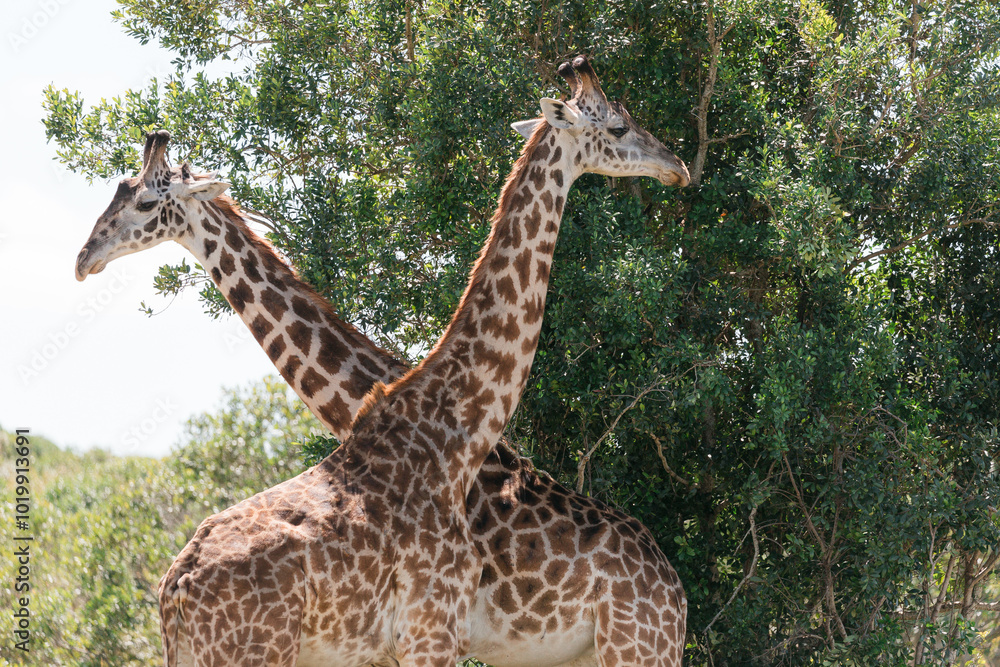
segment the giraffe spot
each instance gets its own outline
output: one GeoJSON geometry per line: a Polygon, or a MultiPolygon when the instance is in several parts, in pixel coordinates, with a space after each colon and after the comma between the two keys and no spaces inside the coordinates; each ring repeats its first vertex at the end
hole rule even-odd
{"type": "Polygon", "coordinates": [[[162,238],[166,235],[166,230],[162,228],[158,230],[156,234],[156,238],[162,238]]]}
{"type": "Polygon", "coordinates": [[[542,241],[537,244],[536,249],[540,254],[547,255],[551,257],[554,251],[555,243],[551,241],[542,241]]]}
{"type": "Polygon", "coordinates": [[[497,588],[492,597],[493,604],[502,611],[508,613],[516,612],[517,608],[513,595],[513,590],[509,583],[503,581],[497,588]]]}
{"type": "Polygon", "coordinates": [[[564,202],[564,198],[561,194],[555,198],[555,212],[557,216],[561,217],[563,210],[564,202]]]}
{"type": "Polygon", "coordinates": [[[207,218],[202,218],[201,225],[205,230],[214,235],[217,236],[221,234],[221,229],[218,227],[210,223],[207,218]]]}
{"type": "Polygon", "coordinates": [[[468,339],[474,339],[478,337],[478,324],[474,318],[470,317],[465,317],[462,323],[461,328],[462,335],[468,339]]]}
{"type": "Polygon", "coordinates": [[[522,242],[520,221],[512,218],[512,216],[504,216],[497,224],[494,233],[495,237],[499,243],[499,247],[504,248],[519,248],[522,242]]]}
{"type": "Polygon", "coordinates": [[[509,263],[509,257],[505,254],[497,252],[491,259],[489,265],[490,271],[495,274],[501,272],[509,263]]]}
{"type": "Polygon", "coordinates": [[[142,229],[147,233],[152,231],[157,227],[158,223],[157,219],[153,219],[145,224],[142,229]]]}
{"type": "Polygon", "coordinates": [[[233,223],[227,221],[226,226],[227,232],[225,238],[226,242],[233,250],[235,252],[240,253],[245,243],[243,235],[233,223]]]}
{"type": "Polygon", "coordinates": [[[555,612],[556,604],[558,601],[558,594],[554,591],[549,590],[542,593],[531,606],[531,611],[535,614],[543,618],[548,618],[555,612]]]}
{"type": "Polygon", "coordinates": [[[539,528],[539,522],[532,509],[523,506],[521,510],[513,521],[513,527],[518,530],[522,530],[532,528],[539,528]]]}
{"type": "Polygon", "coordinates": [[[475,295],[475,302],[478,312],[482,313],[493,309],[495,305],[495,296],[493,282],[486,278],[478,277],[476,283],[479,287],[473,292],[475,295]]]}
{"type": "Polygon", "coordinates": [[[276,321],[280,322],[288,307],[286,301],[282,295],[270,287],[267,287],[261,295],[261,303],[267,311],[276,321]]]}
{"type": "Polygon", "coordinates": [[[287,360],[280,372],[287,382],[292,383],[294,382],[296,373],[303,363],[297,355],[291,355],[287,360]]]}
{"type": "Polygon", "coordinates": [[[497,574],[495,569],[488,564],[484,564],[479,585],[480,589],[490,586],[497,581],[497,574]]]}
{"type": "Polygon", "coordinates": [[[521,291],[526,290],[528,286],[530,277],[530,264],[532,253],[531,248],[525,248],[514,260],[513,264],[519,279],[521,291]]]}
{"type": "Polygon", "coordinates": [[[482,341],[476,341],[473,346],[473,357],[476,364],[481,367],[494,372],[494,382],[508,384],[512,379],[512,374],[517,364],[515,356],[511,354],[506,354],[487,347],[482,341]]]}
{"type": "Polygon", "coordinates": [[[266,352],[268,356],[273,362],[277,362],[277,361],[286,349],[286,344],[283,336],[279,334],[268,346],[266,352]]]}
{"type": "Polygon", "coordinates": [[[614,159],[615,155],[614,153],[610,147],[606,147],[603,152],[605,156],[609,158],[614,159]]]}
{"type": "Polygon", "coordinates": [[[557,187],[563,187],[564,181],[563,173],[561,169],[554,169],[550,175],[553,179],[557,187]]]}
{"type": "Polygon", "coordinates": [[[204,242],[205,257],[208,258],[210,257],[217,247],[217,242],[209,239],[205,239],[204,242]]]}
{"type": "Polygon", "coordinates": [[[304,355],[308,355],[311,347],[313,328],[297,320],[286,327],[286,331],[289,336],[293,346],[304,355]]]}
{"type": "Polygon", "coordinates": [[[604,527],[601,523],[596,525],[589,525],[580,529],[580,546],[582,550],[589,551],[595,548],[601,543],[604,531],[604,527]]]}
{"type": "Polygon", "coordinates": [[[540,165],[536,165],[531,167],[528,173],[528,178],[532,183],[536,191],[541,191],[545,184],[547,177],[545,170],[540,165]]]}
{"type": "Polygon", "coordinates": [[[258,343],[262,345],[265,337],[273,330],[273,324],[262,315],[257,315],[250,325],[251,331],[258,343]]]}
{"type": "Polygon", "coordinates": [[[137,229],[133,231],[133,237],[136,241],[137,240],[142,236],[142,231],[137,229]]]}
{"type": "Polygon", "coordinates": [[[226,276],[230,276],[235,272],[236,268],[234,256],[227,251],[225,247],[220,250],[219,267],[226,276]]]}
{"type": "Polygon", "coordinates": [[[549,166],[555,165],[562,157],[562,147],[557,145],[549,162],[549,166]]]}
{"type": "Polygon", "coordinates": [[[536,201],[532,213],[524,219],[524,225],[528,240],[532,240],[537,236],[541,221],[541,214],[537,203],[536,201]]]}
{"type": "Polygon", "coordinates": [[[533,160],[542,161],[546,159],[549,156],[550,152],[548,145],[539,143],[536,148],[532,157],[533,160]]]}
{"type": "Polygon", "coordinates": [[[221,272],[218,267],[213,267],[211,270],[211,274],[213,278],[216,285],[220,285],[222,280],[222,276],[221,272]]]}
{"type": "Polygon", "coordinates": [[[550,263],[547,258],[542,258],[537,260],[536,269],[538,282],[545,284],[548,282],[550,273],[550,263]]]}
{"type": "Polygon", "coordinates": [[[235,287],[231,289],[228,294],[228,300],[236,311],[241,314],[244,310],[247,303],[254,303],[255,298],[248,284],[241,278],[235,287]]]}
{"type": "Polygon", "coordinates": [[[536,634],[541,632],[542,626],[541,622],[527,613],[524,613],[514,621],[511,626],[514,631],[518,633],[536,634]]]}
{"type": "Polygon", "coordinates": [[[627,151],[623,149],[619,148],[616,152],[619,159],[625,160],[628,159],[628,151],[627,151]]]}
{"type": "Polygon", "coordinates": [[[516,316],[512,313],[507,313],[506,322],[502,321],[500,316],[491,314],[487,315],[482,318],[481,327],[482,331],[503,339],[509,342],[517,339],[520,333],[520,328],[517,322],[516,316]]]}
{"type": "Polygon", "coordinates": [[[547,583],[551,586],[556,586],[562,581],[568,571],[569,567],[568,563],[563,560],[553,560],[545,568],[544,576],[547,583]]]}
{"type": "Polygon", "coordinates": [[[517,292],[514,286],[513,279],[508,274],[496,281],[496,292],[509,304],[514,304],[517,299],[517,292]]]}
{"type": "Polygon", "coordinates": [[[551,192],[547,191],[540,195],[539,199],[545,207],[546,212],[552,212],[553,208],[553,196],[551,192]]]}
{"type": "Polygon", "coordinates": [[[300,383],[303,392],[307,398],[311,398],[319,391],[329,385],[329,380],[314,369],[309,366],[303,374],[300,383]]]}
{"type": "Polygon", "coordinates": [[[351,414],[346,402],[339,395],[335,394],[331,400],[319,408],[319,417],[332,429],[341,429],[345,428],[350,424],[351,418],[351,414]]]}
{"type": "Polygon", "coordinates": [[[350,349],[332,332],[322,327],[319,331],[320,345],[317,360],[321,367],[332,375],[338,374],[342,363],[350,356],[350,349]]]}
{"type": "Polygon", "coordinates": [[[486,407],[492,403],[494,399],[494,393],[490,390],[486,390],[481,393],[473,397],[469,397],[470,400],[465,401],[461,414],[463,427],[472,432],[478,431],[482,422],[486,415],[486,407]]]}
{"type": "MultiPolygon", "coordinates": [[[[581,151],[578,151],[575,156],[574,159],[574,163],[575,165],[579,165],[581,163],[583,155],[581,151]]],[[[588,154],[589,156],[589,152],[588,150],[588,154]]]]}
{"type": "Polygon", "coordinates": [[[375,378],[367,374],[360,368],[355,368],[351,373],[350,378],[341,384],[341,387],[347,391],[352,398],[357,399],[362,399],[376,382],[375,378]]]}
{"type": "Polygon", "coordinates": [[[257,268],[258,262],[257,256],[253,252],[248,252],[247,256],[241,259],[241,264],[244,270],[245,275],[254,283],[258,283],[263,281],[263,278],[257,268]]]}
{"type": "Polygon", "coordinates": [[[540,579],[533,577],[519,577],[515,580],[514,585],[520,599],[521,605],[524,606],[542,589],[543,583],[540,579]]]}
{"type": "Polygon", "coordinates": [[[316,307],[300,296],[292,296],[292,309],[295,314],[307,321],[313,323],[320,321],[319,312],[316,307]]]}

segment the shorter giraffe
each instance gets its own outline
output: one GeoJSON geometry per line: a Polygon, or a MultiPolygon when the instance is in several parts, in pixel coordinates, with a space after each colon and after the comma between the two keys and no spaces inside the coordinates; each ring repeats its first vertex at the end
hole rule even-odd
{"type": "MultiPolygon", "coordinates": [[[[482,470],[468,499],[477,548],[485,559],[471,619],[471,653],[495,665],[556,664],[577,658],[587,665],[601,654],[603,663],[672,664],[679,660],[684,634],[684,599],[677,577],[640,523],[533,473],[530,467],[502,445],[482,470]]],[[[230,200],[216,199],[217,210],[201,196],[177,198],[178,213],[188,224],[187,231],[213,224],[217,230],[212,244],[183,240],[219,283],[223,276],[251,291],[230,291],[229,299],[277,365],[291,358],[299,359],[291,374],[280,364],[284,375],[317,414],[339,436],[345,428],[321,407],[337,399],[355,411],[359,385],[394,377],[401,365],[339,320],[245,227],[230,200]],[[311,312],[308,306],[318,307],[328,336],[337,336],[341,362],[334,372],[309,355],[309,347],[320,348],[322,337],[301,338],[291,332],[316,320],[300,315],[311,312]],[[273,312],[261,305],[276,286],[286,297],[296,293],[302,302],[293,311],[279,310],[276,327],[273,312]],[[303,380],[311,369],[321,382],[318,390],[303,380]],[[293,340],[287,351],[282,340],[281,330],[293,340]],[[304,361],[307,372],[295,373],[304,361]],[[310,341],[303,353],[301,340],[310,341]]],[[[176,181],[195,185],[194,192],[212,194],[211,179],[194,177],[188,168],[155,168],[165,162],[166,133],[149,136],[143,169],[155,183],[159,174],[169,170],[170,189],[183,189],[176,181]]],[[[124,242],[125,252],[118,252],[99,223],[78,261],[78,275],[81,279],[114,257],[137,249],[124,242]]],[[[598,107],[601,99],[579,100],[580,106],[598,107]]],[[[684,185],[687,176],[681,163],[676,181],[684,185]]],[[[581,99],[579,84],[574,75],[568,79],[581,99]]],[[[587,91],[596,98],[600,90],[594,85],[587,91]]],[[[589,65],[579,64],[584,77],[588,76],[589,65]]],[[[113,205],[109,209],[119,215],[123,207],[113,205]]],[[[633,130],[642,132],[627,116],[633,130]]],[[[527,121],[533,129],[541,122],[527,121]]]]}

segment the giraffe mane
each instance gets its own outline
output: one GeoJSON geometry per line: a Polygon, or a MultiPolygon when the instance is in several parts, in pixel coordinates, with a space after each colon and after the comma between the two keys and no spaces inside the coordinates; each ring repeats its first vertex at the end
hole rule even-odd
{"type": "Polygon", "coordinates": [[[311,285],[300,277],[296,269],[288,262],[281,258],[271,242],[255,233],[249,226],[240,206],[236,201],[227,195],[221,195],[206,203],[213,205],[244,234],[252,245],[261,255],[265,266],[276,264],[286,269],[297,282],[297,287],[304,293],[308,300],[324,314],[327,321],[334,320],[340,323],[345,331],[360,348],[371,350],[375,354],[381,355],[405,368],[409,366],[394,353],[379,346],[350,323],[342,319],[328,301],[311,285]]]}
{"type": "MultiPolygon", "coordinates": [[[[500,222],[512,212],[516,204],[520,203],[516,191],[523,181],[536,148],[552,127],[543,119],[535,129],[514,165],[501,191],[497,208],[491,220],[490,240],[496,233],[500,222]]],[[[387,391],[392,391],[411,382],[417,381],[446,339],[449,331],[456,327],[462,326],[461,318],[469,316],[469,308],[465,307],[467,295],[474,290],[485,277],[485,270],[481,270],[487,248],[491,245],[488,239],[470,272],[470,280],[455,312],[445,331],[433,348],[420,363],[390,385],[387,391]]]]}

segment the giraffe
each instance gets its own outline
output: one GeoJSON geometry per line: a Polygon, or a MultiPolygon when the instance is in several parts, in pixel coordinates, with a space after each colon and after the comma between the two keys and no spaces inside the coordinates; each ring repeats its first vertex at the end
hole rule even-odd
{"type": "MultiPolygon", "coordinates": [[[[581,663],[603,663],[679,664],[684,632],[685,601],[678,579],[646,529],[634,520],[534,473],[530,466],[502,444],[488,458],[468,494],[468,513],[482,565],[478,585],[467,617],[468,653],[496,665],[581,663]]],[[[156,230],[162,222],[180,228],[172,236],[188,248],[210,272],[257,339],[296,391],[335,435],[351,444],[349,423],[368,387],[377,386],[358,422],[391,400],[395,385],[379,390],[376,381],[392,381],[404,374],[405,366],[344,322],[248,229],[233,201],[221,195],[226,186],[211,175],[194,175],[187,165],[170,170],[165,157],[168,134],[150,134],[139,179],[127,179],[98,225],[78,259],[78,279],[100,270],[115,257],[145,248],[172,234],[156,230]],[[129,207],[150,210],[162,206],[148,240],[132,231],[120,242],[108,241],[118,225],[100,223],[127,216],[129,207]],[[336,352],[336,365],[323,363],[323,349],[336,352]],[[153,183],[153,194],[138,194],[145,183],[153,183]],[[273,308],[278,295],[292,307],[273,308]]],[[[590,165],[583,158],[588,142],[596,148],[610,139],[578,143],[580,171],[551,169],[550,178],[564,181],[546,205],[545,191],[534,192],[537,163],[558,164],[551,156],[564,149],[570,157],[574,142],[560,143],[553,129],[543,127],[532,140],[502,196],[490,242],[521,235],[516,223],[538,232],[543,221],[548,232],[537,281],[544,283],[568,183],[590,165]],[[524,211],[537,193],[532,211],[503,230],[504,197],[519,184],[524,211]],[[542,160],[525,160],[532,147],[542,160]]],[[[543,102],[556,123],[590,108],[594,125],[617,138],[631,131],[660,150],[671,171],[658,174],[664,181],[687,184],[685,167],[637,126],[618,105],[608,105],[587,62],[578,59],[575,70],[565,65],[560,70],[576,93],[568,103],[543,102]]],[[[191,597],[184,580],[209,542],[217,549],[220,540],[198,540],[202,533],[220,532],[215,522],[207,531],[204,524],[163,581],[165,630],[179,625],[176,597],[191,597]]],[[[333,653],[314,650],[303,636],[303,618],[296,627],[282,630],[301,637],[300,665],[316,656],[339,663],[351,651],[341,643],[333,653]]],[[[273,498],[248,513],[288,513],[297,504],[273,498]]],[[[369,627],[378,614],[369,609],[370,616],[344,623],[369,627]]],[[[225,525],[246,539],[247,530],[231,521],[225,525]]],[[[502,412],[493,434],[497,437],[510,412],[502,412]]],[[[518,397],[531,362],[529,357],[515,392],[518,397]]],[[[475,270],[462,305],[468,304],[477,276],[475,270]]],[[[578,129],[574,134],[601,137],[594,129],[578,129]]],[[[296,508],[297,526],[306,523],[302,506],[296,508]]],[[[476,270],[490,259],[488,243],[476,270]]],[[[261,533],[285,536],[270,524],[261,533]]],[[[538,331],[524,335],[532,350],[538,331]]],[[[623,173],[620,166],[601,167],[591,169],[623,173]]],[[[460,325],[461,306],[449,331],[460,325]]],[[[447,333],[431,356],[445,348],[447,333]]],[[[471,356],[475,357],[477,335],[473,332],[471,356]]],[[[519,274],[507,273],[511,283],[522,280],[519,274]]],[[[537,299],[522,301],[540,310],[537,299]]],[[[544,123],[527,120],[529,130],[544,123]]],[[[537,318],[524,308],[524,320],[537,318]]],[[[447,360],[452,377],[457,363],[447,360]]],[[[365,462],[371,469],[384,461],[365,462]]],[[[165,645],[175,639],[165,632],[165,645]]]]}

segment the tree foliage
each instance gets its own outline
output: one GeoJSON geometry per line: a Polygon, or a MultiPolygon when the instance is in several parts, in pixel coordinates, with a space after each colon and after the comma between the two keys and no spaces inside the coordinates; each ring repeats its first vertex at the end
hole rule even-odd
{"type": "Polygon", "coordinates": [[[1000,9],[989,1],[789,0],[643,2],[515,0],[183,3],[124,0],[116,19],[137,39],[158,41],[177,54],[178,74],[90,107],[69,90],[47,89],[45,128],[66,165],[96,179],[136,172],[142,133],[161,126],[173,132],[182,158],[228,173],[236,198],[274,220],[273,241],[341,312],[384,343],[417,357],[436,339],[455,307],[503,180],[519,147],[507,124],[536,114],[538,97],[558,90],[554,66],[575,53],[591,54],[607,92],[688,162],[697,183],[683,191],[640,180],[583,177],[570,197],[556,254],[542,339],[531,380],[509,431],[543,468],[643,519],[677,568],[690,598],[688,650],[690,664],[945,664],[966,658],[995,623],[1000,382],[1000,235],[997,208],[1000,191],[1000,9]],[[234,74],[212,78],[201,67],[227,60],[234,74]]]}

